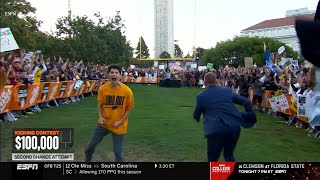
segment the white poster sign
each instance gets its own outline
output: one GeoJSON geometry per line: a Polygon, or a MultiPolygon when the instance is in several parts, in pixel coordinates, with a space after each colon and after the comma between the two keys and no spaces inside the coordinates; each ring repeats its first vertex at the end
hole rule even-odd
{"type": "Polygon", "coordinates": [[[160,69],[164,69],[165,66],[163,65],[159,65],[159,69],[162,70],[160,69]]]}
{"type": "Polygon", "coordinates": [[[282,56],[280,63],[279,61],[279,65],[283,66],[284,67],[285,67],[291,64],[291,60],[292,62],[293,58],[283,58],[282,56]]]}
{"type": "Polygon", "coordinates": [[[283,96],[279,96],[280,100],[279,98],[280,104],[280,108],[283,112],[284,111],[290,108],[289,105],[289,104],[286,97],[282,95],[283,96]]]}
{"type": "Polygon", "coordinates": [[[245,57],[244,59],[245,67],[248,68],[252,67],[253,65],[253,58],[251,57],[245,57]]]}
{"type": "Polygon", "coordinates": [[[269,99],[271,106],[273,110],[274,111],[283,111],[287,109],[289,109],[289,105],[287,99],[284,95],[280,95],[282,96],[276,96],[269,99]]]}
{"type": "Polygon", "coordinates": [[[198,70],[201,71],[208,69],[207,68],[207,66],[198,66],[198,70]]]}
{"type": "Polygon", "coordinates": [[[191,68],[196,69],[197,68],[197,64],[191,64],[191,68]]]}
{"type": "Polygon", "coordinates": [[[4,52],[14,50],[19,49],[19,47],[10,29],[11,28],[1,28],[0,35],[0,52],[4,52]]]}
{"type": "Polygon", "coordinates": [[[302,116],[306,117],[306,110],[307,102],[306,104],[307,99],[306,96],[300,95],[298,95],[297,108],[297,114],[298,116],[302,116]]]}
{"type": "Polygon", "coordinates": [[[158,67],[158,61],[154,61],[154,67],[158,67]]]}

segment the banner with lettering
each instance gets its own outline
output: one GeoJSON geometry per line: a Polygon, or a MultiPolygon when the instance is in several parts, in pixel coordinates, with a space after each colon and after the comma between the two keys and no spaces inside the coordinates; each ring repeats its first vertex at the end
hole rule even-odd
{"type": "Polygon", "coordinates": [[[24,108],[29,108],[36,105],[37,104],[40,92],[40,84],[34,83],[29,85],[28,84],[28,88],[26,102],[26,107],[24,108]]]}
{"type": "Polygon", "coordinates": [[[56,97],[59,93],[61,85],[61,83],[55,82],[50,82],[49,90],[48,95],[46,101],[50,101],[56,99],[56,97]]]}
{"type": "Polygon", "coordinates": [[[37,104],[38,102],[38,104],[42,103],[47,102],[46,100],[47,100],[48,93],[49,91],[50,83],[42,83],[40,86],[40,91],[41,93],[39,95],[37,104]]]}
{"type": "Polygon", "coordinates": [[[59,90],[57,95],[56,93],[56,99],[65,98],[65,92],[67,88],[68,82],[66,81],[64,81],[60,83],[60,89],[59,90]]]}
{"type": "Polygon", "coordinates": [[[70,81],[67,83],[67,87],[64,94],[64,98],[66,98],[73,97],[75,92],[74,90],[75,82],[74,81],[70,81]]]}
{"type": "Polygon", "coordinates": [[[97,80],[94,88],[93,91],[98,91],[100,86],[102,85],[101,81],[99,79],[98,82],[97,80]]]}
{"type": "Polygon", "coordinates": [[[0,52],[4,52],[14,50],[19,49],[19,47],[10,29],[11,28],[1,28],[0,33],[0,52]]]}
{"type": "Polygon", "coordinates": [[[11,105],[10,111],[11,110],[22,110],[26,109],[26,104],[27,94],[28,90],[26,85],[16,85],[13,90],[11,105]]]}
{"type": "Polygon", "coordinates": [[[10,109],[11,103],[11,99],[14,86],[5,86],[5,87],[0,89],[0,114],[2,114],[8,112],[10,109]]]}
{"type": "Polygon", "coordinates": [[[92,80],[88,81],[90,82],[90,87],[88,91],[86,92],[90,92],[94,91],[97,81],[92,80]]]}

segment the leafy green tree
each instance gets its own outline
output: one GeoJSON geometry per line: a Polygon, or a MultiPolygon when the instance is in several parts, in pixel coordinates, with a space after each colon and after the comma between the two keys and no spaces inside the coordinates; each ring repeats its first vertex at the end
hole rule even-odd
{"type": "Polygon", "coordinates": [[[175,50],[175,57],[181,57],[179,58],[183,57],[183,53],[180,47],[177,43],[174,44],[175,50]]]}
{"type": "Polygon", "coordinates": [[[146,44],[142,36],[139,38],[139,42],[138,42],[135,54],[136,54],[136,58],[141,59],[146,59],[150,57],[148,46],[146,44]],[[141,51],[140,53],[140,49],[141,47],[141,51]],[[141,46],[140,44],[141,42],[141,46]]]}
{"type": "Polygon", "coordinates": [[[106,20],[98,13],[94,13],[97,23],[90,19],[86,16],[76,16],[72,18],[66,17],[62,17],[58,19],[57,24],[57,32],[56,34],[59,39],[63,39],[65,44],[64,46],[69,49],[71,53],[68,54],[68,57],[72,59],[88,61],[89,62],[103,64],[113,64],[128,65],[131,57],[132,57],[132,49],[124,34],[124,29],[125,27],[118,10],[116,15],[106,20]]]}
{"type": "Polygon", "coordinates": [[[81,60],[93,63],[109,64],[113,63],[121,65],[128,65],[130,58],[132,58],[132,49],[125,35],[125,25],[120,15],[120,11],[117,11],[116,14],[108,19],[101,17],[100,13],[94,13],[95,19],[90,19],[86,16],[67,17],[62,17],[58,19],[56,24],[57,30],[54,36],[48,33],[41,32],[39,29],[41,22],[36,19],[34,15],[36,9],[30,3],[25,0],[0,0],[0,14],[1,12],[0,25],[1,29],[9,26],[20,48],[29,51],[42,50],[43,54],[50,57],[57,56],[68,58],[72,60],[81,60]]]}
{"type": "Polygon", "coordinates": [[[35,16],[36,8],[32,7],[30,3],[25,0],[0,0],[0,16],[1,14],[0,23],[0,28],[9,27],[11,30],[20,48],[27,49],[32,49],[36,48],[37,44],[35,39],[36,35],[39,31],[38,29],[42,22],[36,20],[35,16]]]}
{"type": "Polygon", "coordinates": [[[191,58],[192,57],[189,52],[188,52],[186,56],[183,57],[185,58],[191,58]]]}
{"type": "Polygon", "coordinates": [[[260,66],[265,64],[264,53],[263,43],[265,42],[270,52],[276,52],[280,46],[285,46],[286,50],[286,56],[296,58],[298,57],[298,53],[296,52],[290,47],[281,42],[276,40],[272,38],[248,37],[235,37],[234,39],[221,42],[217,43],[216,47],[205,51],[202,61],[203,64],[207,64],[209,62],[214,64],[217,66],[223,66],[227,65],[234,66],[240,66],[238,65],[244,66],[244,57],[253,57],[254,63],[260,66]]]}
{"type": "Polygon", "coordinates": [[[200,57],[203,57],[206,50],[206,49],[199,47],[196,49],[197,51],[200,55],[200,57]]]}

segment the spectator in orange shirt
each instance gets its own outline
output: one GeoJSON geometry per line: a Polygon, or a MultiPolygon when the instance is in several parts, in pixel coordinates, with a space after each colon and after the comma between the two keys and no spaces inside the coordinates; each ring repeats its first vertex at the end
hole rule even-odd
{"type": "Polygon", "coordinates": [[[134,101],[133,94],[130,88],[124,84],[120,83],[121,75],[121,68],[115,65],[110,65],[107,71],[109,75],[109,82],[101,86],[98,91],[98,107],[99,117],[98,124],[93,135],[93,136],[89,142],[85,151],[85,159],[87,162],[91,161],[92,157],[94,151],[96,146],[102,141],[103,137],[109,134],[112,134],[113,142],[113,148],[116,162],[123,162],[124,160],[122,146],[123,148],[124,136],[127,131],[128,121],[128,117],[134,105],[134,101]]]}

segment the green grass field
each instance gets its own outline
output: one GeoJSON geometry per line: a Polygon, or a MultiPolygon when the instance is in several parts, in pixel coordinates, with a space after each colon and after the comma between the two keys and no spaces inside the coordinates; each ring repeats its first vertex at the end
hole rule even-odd
{"type": "MultiPolygon", "coordinates": [[[[135,99],[135,107],[129,118],[129,125],[124,148],[126,161],[143,162],[156,162],[161,161],[182,162],[202,162],[206,161],[206,141],[203,135],[202,128],[202,123],[195,122],[192,118],[193,108],[196,94],[204,89],[175,88],[162,88],[154,86],[142,85],[130,85],[134,93],[135,99]]],[[[262,113],[257,113],[258,117],[258,123],[254,128],[248,129],[242,129],[241,135],[235,153],[236,157],[238,161],[308,161],[320,161],[319,148],[320,141],[307,136],[307,133],[303,130],[288,126],[282,123],[277,123],[278,119],[262,113]]],[[[39,114],[31,115],[27,118],[21,119],[13,123],[2,123],[1,146],[2,161],[11,161],[12,128],[67,128],[71,127],[75,129],[75,160],[80,161],[84,160],[83,150],[91,135],[96,125],[98,116],[97,109],[96,96],[93,96],[76,103],[45,109],[39,114]]],[[[114,156],[112,150],[112,140],[111,136],[106,136],[102,143],[98,146],[94,155],[94,161],[114,161],[114,156]]]]}

